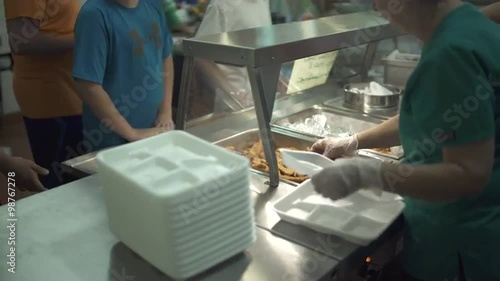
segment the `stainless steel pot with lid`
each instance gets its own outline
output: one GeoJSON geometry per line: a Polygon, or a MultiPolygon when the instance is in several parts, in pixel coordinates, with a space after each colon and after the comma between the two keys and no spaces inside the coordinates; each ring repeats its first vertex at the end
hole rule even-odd
{"type": "Polygon", "coordinates": [[[365,109],[383,109],[395,107],[399,106],[400,100],[403,92],[402,89],[392,85],[385,84],[381,85],[393,93],[394,94],[388,95],[377,95],[367,94],[364,89],[369,88],[370,83],[352,83],[354,84],[349,84],[344,87],[345,101],[346,105],[354,108],[365,109]]]}

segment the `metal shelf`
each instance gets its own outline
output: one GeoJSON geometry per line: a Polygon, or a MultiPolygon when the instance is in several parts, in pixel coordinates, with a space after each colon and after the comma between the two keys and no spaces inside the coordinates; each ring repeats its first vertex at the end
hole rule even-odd
{"type": "Polygon", "coordinates": [[[213,61],[220,64],[247,67],[259,128],[260,136],[263,142],[265,155],[270,168],[270,187],[277,187],[279,183],[279,175],[277,162],[270,124],[276,96],[277,84],[282,64],[288,62],[329,52],[362,45],[369,44],[365,61],[370,64],[378,41],[403,35],[403,33],[391,27],[388,21],[375,12],[361,12],[301,22],[290,23],[205,36],[186,39],[183,43],[185,57],[176,125],[179,129],[185,129],[194,59],[199,58],[213,61]]]}

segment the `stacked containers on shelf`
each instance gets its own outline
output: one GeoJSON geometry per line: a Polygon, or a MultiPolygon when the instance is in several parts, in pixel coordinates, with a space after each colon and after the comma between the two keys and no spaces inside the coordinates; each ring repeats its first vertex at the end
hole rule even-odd
{"type": "Polygon", "coordinates": [[[255,242],[254,220],[250,194],[250,171],[247,159],[181,131],[174,131],[165,134],[105,151],[98,155],[99,173],[104,188],[103,192],[111,231],[126,245],[147,261],[172,278],[183,279],[191,277],[243,251],[255,242]]]}

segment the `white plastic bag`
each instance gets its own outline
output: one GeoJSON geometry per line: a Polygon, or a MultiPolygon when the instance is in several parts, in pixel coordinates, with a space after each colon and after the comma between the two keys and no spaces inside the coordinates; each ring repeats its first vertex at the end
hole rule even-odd
{"type": "MultiPolygon", "coordinates": [[[[208,6],[201,24],[196,34],[196,37],[246,29],[256,28],[264,26],[272,25],[269,4],[269,0],[212,0],[208,6]]],[[[229,84],[233,90],[230,94],[237,100],[246,107],[253,106],[253,102],[251,94],[251,89],[246,68],[223,65],[218,65],[218,67],[225,75],[229,84]]],[[[217,113],[223,105],[221,100],[216,98],[215,110],[217,113]]]]}

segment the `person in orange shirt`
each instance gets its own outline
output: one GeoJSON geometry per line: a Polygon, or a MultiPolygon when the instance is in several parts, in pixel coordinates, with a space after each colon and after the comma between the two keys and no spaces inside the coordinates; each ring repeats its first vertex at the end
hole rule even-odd
{"type": "Polygon", "coordinates": [[[71,76],[74,39],[73,30],[80,7],[79,0],[67,0],[63,1],[49,0],[4,0],[6,20],[10,46],[14,61],[14,79],[13,84],[15,95],[23,116],[35,162],[50,171],[49,175],[40,178],[42,184],[47,188],[52,188],[72,180],[62,172],[61,163],[69,158],[75,157],[75,151],[82,153],[81,143],[83,139],[81,115],[82,103],[75,91],[74,82],[71,76]]]}

